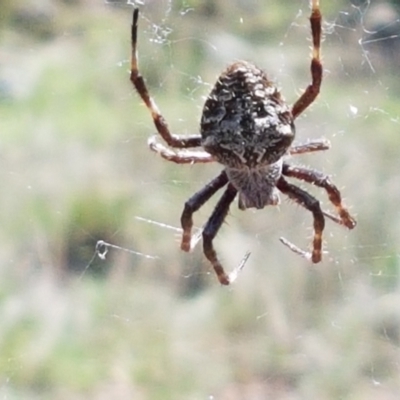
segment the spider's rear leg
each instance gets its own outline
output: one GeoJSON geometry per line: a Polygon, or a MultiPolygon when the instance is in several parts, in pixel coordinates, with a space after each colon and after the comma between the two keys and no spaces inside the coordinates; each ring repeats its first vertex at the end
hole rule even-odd
{"type": "Polygon", "coordinates": [[[318,171],[302,167],[294,166],[284,163],[283,165],[282,174],[286,176],[293,177],[322,188],[325,189],[331,202],[335,207],[340,218],[340,220],[333,218],[329,215],[326,215],[332,220],[345,226],[349,229],[353,229],[356,225],[356,221],[342,204],[341,194],[337,187],[332,183],[328,176],[318,171]]]}
{"type": "Polygon", "coordinates": [[[277,187],[280,191],[311,212],[312,212],[314,220],[314,231],[313,248],[311,253],[302,250],[282,237],[280,241],[293,251],[301,255],[315,263],[321,262],[322,252],[322,234],[325,223],[325,219],[318,200],[300,188],[287,182],[282,176],[277,183],[277,187]]]}
{"type": "Polygon", "coordinates": [[[230,282],[234,280],[238,272],[243,266],[249,256],[247,254],[239,266],[229,277],[225,272],[218,258],[212,242],[219,230],[229,210],[230,205],[234,199],[237,193],[236,188],[230,184],[217,204],[211,216],[204,227],[203,234],[203,250],[206,257],[211,263],[217,275],[219,282],[223,285],[229,285],[230,282]]]}
{"type": "Polygon", "coordinates": [[[225,171],[222,171],[220,175],[219,175],[210,182],[203,188],[186,201],[181,217],[181,225],[183,230],[181,246],[181,249],[187,252],[192,249],[192,241],[193,213],[199,210],[214,194],[228,182],[228,178],[225,171]]]}
{"type": "Polygon", "coordinates": [[[165,120],[161,114],[154,100],[150,95],[144,80],[139,71],[137,45],[139,8],[135,8],[133,12],[133,17],[131,29],[131,68],[130,79],[136,90],[149,110],[153,119],[154,124],[158,132],[168,145],[173,147],[180,148],[201,147],[201,135],[181,136],[171,134],[171,133],[165,120]]]}

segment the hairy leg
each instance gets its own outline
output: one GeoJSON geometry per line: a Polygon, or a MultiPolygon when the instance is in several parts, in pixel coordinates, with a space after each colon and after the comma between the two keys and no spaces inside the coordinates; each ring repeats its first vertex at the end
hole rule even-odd
{"type": "Polygon", "coordinates": [[[296,119],[315,99],[318,96],[322,82],[323,70],[320,58],[321,28],[321,18],[322,18],[319,5],[319,0],[311,0],[311,11],[310,22],[312,34],[313,47],[312,48],[311,74],[312,80],[304,92],[294,104],[292,108],[292,113],[293,119],[296,119]]]}
{"type": "Polygon", "coordinates": [[[203,248],[206,258],[211,262],[220,283],[228,286],[231,281],[230,277],[225,272],[218,258],[212,242],[219,230],[229,210],[230,205],[236,196],[237,192],[238,191],[230,184],[217,204],[211,216],[204,227],[203,234],[203,248]]]}
{"type": "Polygon", "coordinates": [[[190,251],[192,247],[191,244],[192,236],[193,218],[193,214],[201,208],[218,190],[228,183],[228,178],[224,170],[220,175],[215,178],[199,191],[196,193],[186,201],[181,217],[181,224],[183,231],[181,246],[181,249],[185,251],[190,251]]]}
{"type": "Polygon", "coordinates": [[[185,150],[187,149],[174,150],[158,142],[156,136],[151,136],[148,141],[148,144],[151,150],[155,152],[165,159],[179,164],[210,163],[216,160],[208,153],[204,151],[200,150],[185,150]]]}
{"type": "Polygon", "coordinates": [[[150,95],[144,80],[138,69],[137,35],[139,9],[135,7],[133,14],[133,18],[131,30],[131,68],[130,79],[136,90],[151,113],[157,131],[170,147],[183,148],[197,147],[201,146],[201,135],[181,136],[171,134],[167,124],[160,112],[157,105],[150,95]]]}
{"type": "Polygon", "coordinates": [[[314,229],[313,248],[311,253],[302,250],[284,238],[280,238],[281,242],[291,249],[293,251],[312,261],[314,263],[320,262],[322,257],[322,235],[325,223],[324,215],[322,211],[318,200],[303,190],[296,186],[287,182],[282,176],[277,183],[277,187],[280,191],[299,204],[308,210],[313,214],[314,224],[313,222],[314,229]]]}
{"type": "MultiPolygon", "coordinates": [[[[331,202],[335,207],[340,218],[340,221],[333,219],[333,220],[340,223],[350,229],[353,229],[356,225],[356,221],[342,204],[341,194],[337,187],[333,184],[328,176],[318,171],[302,167],[294,166],[284,163],[283,165],[282,174],[286,176],[293,177],[322,188],[325,189],[331,202]]],[[[332,219],[329,214],[325,214],[330,218],[332,219]]]]}
{"type": "Polygon", "coordinates": [[[330,149],[331,145],[329,141],[329,140],[323,138],[319,139],[310,140],[305,143],[294,144],[294,145],[289,148],[289,154],[291,155],[295,155],[313,152],[320,151],[324,151],[330,149]]]}

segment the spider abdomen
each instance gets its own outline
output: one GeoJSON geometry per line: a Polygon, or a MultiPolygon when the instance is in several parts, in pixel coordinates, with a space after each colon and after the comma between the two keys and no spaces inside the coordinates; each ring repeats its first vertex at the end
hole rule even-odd
{"type": "Polygon", "coordinates": [[[295,132],[292,115],[289,108],[282,98],[279,91],[267,77],[263,71],[252,64],[244,61],[239,61],[229,66],[220,76],[205,103],[201,120],[201,126],[202,144],[205,150],[214,156],[217,161],[229,167],[238,168],[244,166],[251,168],[272,164],[279,160],[286,152],[293,140],[295,132]]]}

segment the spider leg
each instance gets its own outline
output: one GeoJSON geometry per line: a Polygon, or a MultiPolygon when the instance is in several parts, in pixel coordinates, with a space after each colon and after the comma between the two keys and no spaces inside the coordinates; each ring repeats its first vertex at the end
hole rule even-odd
{"type": "Polygon", "coordinates": [[[294,104],[292,108],[292,113],[293,119],[296,119],[315,99],[319,94],[320,88],[322,82],[323,70],[320,58],[321,28],[321,14],[319,4],[319,0],[311,0],[311,7],[312,9],[310,19],[313,45],[312,50],[311,73],[312,81],[301,96],[294,104]]]}
{"type": "Polygon", "coordinates": [[[236,187],[230,184],[217,204],[211,216],[204,227],[203,234],[203,250],[206,257],[211,263],[217,275],[219,282],[223,285],[228,285],[236,277],[237,273],[243,266],[250,254],[246,254],[239,267],[229,276],[225,272],[217,256],[217,254],[213,246],[212,242],[219,230],[229,210],[230,205],[234,199],[237,193],[236,187]]]}
{"type": "Polygon", "coordinates": [[[136,90],[151,113],[157,131],[169,146],[179,148],[199,147],[201,144],[201,135],[181,136],[175,135],[170,133],[167,123],[161,114],[154,100],[150,95],[144,80],[138,69],[137,35],[139,9],[135,8],[133,12],[133,18],[131,30],[131,66],[130,79],[136,90]]]}
{"type": "Polygon", "coordinates": [[[311,152],[322,151],[330,149],[331,145],[329,141],[329,140],[322,138],[320,139],[310,140],[305,143],[296,144],[289,148],[289,154],[291,155],[295,155],[307,153],[311,152]]]}
{"type": "Polygon", "coordinates": [[[350,229],[352,229],[356,226],[356,222],[343,205],[340,192],[336,186],[331,181],[328,176],[318,171],[302,167],[294,166],[284,163],[282,170],[282,174],[286,176],[293,177],[322,188],[325,189],[331,202],[335,207],[340,218],[338,219],[326,213],[325,214],[327,217],[345,226],[350,229]]]}
{"type": "Polygon", "coordinates": [[[199,191],[196,193],[186,201],[181,217],[181,224],[183,231],[181,246],[181,249],[187,252],[191,250],[192,246],[192,240],[193,214],[201,208],[218,190],[228,183],[228,178],[226,172],[222,171],[220,175],[215,178],[199,191]]]}
{"type": "Polygon", "coordinates": [[[157,136],[153,136],[148,139],[148,144],[151,150],[155,152],[165,159],[180,164],[206,163],[216,161],[209,153],[200,150],[192,151],[183,149],[178,151],[175,151],[168,147],[157,141],[157,136]]]}
{"type": "Polygon", "coordinates": [[[325,223],[325,219],[318,200],[300,188],[287,182],[282,176],[277,183],[277,188],[296,202],[311,212],[312,212],[314,220],[314,229],[313,248],[311,253],[302,250],[284,238],[280,238],[281,242],[291,249],[293,251],[312,261],[313,263],[317,263],[321,261],[322,247],[322,234],[325,223]]]}

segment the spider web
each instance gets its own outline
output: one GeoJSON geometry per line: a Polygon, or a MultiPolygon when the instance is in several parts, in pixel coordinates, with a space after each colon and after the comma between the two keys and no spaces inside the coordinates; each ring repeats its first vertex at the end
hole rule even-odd
{"type": "MultiPolygon", "coordinates": [[[[202,399],[225,400],[248,399],[398,399],[400,364],[399,205],[397,133],[399,128],[397,67],[400,42],[400,23],[395,3],[371,1],[320,1],[324,18],[322,52],[325,75],[320,97],[296,122],[297,141],[323,137],[332,142],[330,151],[291,158],[291,163],[312,167],[330,175],[343,194],[344,202],[359,223],[352,232],[328,220],[324,232],[324,262],[315,266],[282,246],[278,238],[283,236],[303,249],[309,249],[313,233],[311,215],[282,196],[280,206],[241,212],[235,202],[214,243],[227,272],[246,262],[233,286],[221,288],[201,251],[201,230],[222,192],[218,193],[194,215],[196,248],[189,254],[180,251],[180,217],[185,201],[220,172],[221,165],[179,166],[152,155],[145,145],[155,130],[149,114],[129,84],[129,25],[132,6],[140,6],[139,67],[174,134],[197,134],[203,102],[220,71],[233,60],[243,58],[254,62],[274,78],[288,102],[292,104],[309,82],[310,38],[308,1],[244,1],[110,0],[103,3],[106,13],[93,13],[102,23],[87,24],[88,29],[112,38],[113,45],[98,53],[95,72],[91,61],[90,75],[101,73],[82,92],[101,86],[99,97],[117,93],[107,105],[111,123],[106,122],[107,154],[101,153],[97,130],[88,153],[71,152],[80,159],[68,165],[84,182],[84,192],[91,190],[92,175],[86,173],[87,163],[100,171],[95,184],[105,189],[96,193],[81,214],[95,210],[93,221],[107,221],[106,234],[77,218],[67,235],[72,244],[71,254],[82,252],[83,265],[75,279],[54,279],[54,271],[31,275],[19,257],[20,291],[5,287],[0,346],[4,342],[0,398],[39,398],[202,399]],[[114,15],[113,24],[120,23],[125,28],[102,26],[104,15],[114,15]],[[96,203],[99,195],[112,205],[110,215],[96,203]],[[108,268],[103,280],[92,273],[103,266],[108,268]],[[20,320],[18,332],[7,335],[7,329],[20,320]],[[124,117],[127,121],[117,125],[117,119],[124,117]],[[77,239],[90,239],[89,245],[77,239]]],[[[33,265],[62,265],[66,256],[62,245],[38,229],[33,233],[41,251],[33,265]],[[55,262],[46,259],[51,243],[57,248],[55,262]]],[[[60,217],[67,215],[61,203],[74,196],[62,189],[71,175],[56,178],[61,196],[52,198],[60,217]]],[[[296,182],[320,200],[325,210],[333,211],[324,191],[296,182]]],[[[42,176],[29,175],[29,190],[48,178],[49,165],[42,176]]],[[[14,196],[6,209],[18,209],[19,196],[14,196]]],[[[27,184],[11,168],[16,183],[27,184]]],[[[65,32],[82,42],[86,35],[65,32]]],[[[13,268],[18,262],[4,257],[13,268]]],[[[44,210],[36,204],[37,214],[44,210]]]]}
{"type": "MultiPolygon", "coordinates": [[[[395,8],[386,3],[381,7],[368,1],[351,4],[345,4],[324,22],[325,39],[322,46],[325,60],[335,59],[333,63],[324,60],[325,75],[325,79],[351,79],[360,72],[368,79],[372,79],[372,84],[354,89],[353,93],[344,93],[341,106],[346,117],[341,126],[336,126],[332,132],[326,122],[305,121],[322,110],[326,114],[332,107],[325,98],[319,99],[298,123],[299,139],[308,138],[310,133],[314,137],[324,136],[339,146],[338,150],[343,150],[342,141],[349,142],[350,123],[356,124],[374,118],[382,118],[391,123],[393,130],[398,125],[398,115],[391,112],[380,104],[389,97],[388,83],[383,80],[391,66],[385,58],[387,52],[394,49],[399,38],[398,30],[400,24],[395,8]],[[384,95],[382,99],[365,104],[364,96],[374,91],[379,91],[384,95]],[[342,50],[351,45],[352,60],[346,60],[342,50]],[[329,54],[334,50],[334,55],[329,54]]],[[[165,1],[158,23],[151,20],[151,14],[145,14],[142,18],[148,22],[141,33],[145,41],[154,44],[154,52],[162,53],[166,48],[167,58],[168,74],[186,78],[193,84],[182,89],[184,99],[190,102],[193,109],[194,118],[178,116],[171,125],[175,131],[193,133],[192,122],[198,120],[201,110],[202,101],[212,85],[204,78],[181,68],[173,58],[183,42],[200,42],[205,44],[206,50],[217,58],[218,62],[225,61],[224,49],[213,39],[191,36],[176,36],[178,30],[171,27],[172,13],[178,13],[182,22],[197,9],[185,1],[173,10],[172,1],[165,1]]],[[[268,44],[265,57],[256,63],[262,67],[272,69],[271,76],[275,77],[288,101],[297,97],[301,90],[291,71],[291,58],[286,49],[305,41],[297,38],[301,35],[309,41],[308,12],[307,2],[302,2],[301,8],[292,10],[293,19],[288,24],[281,41],[277,41],[277,48],[268,44]],[[274,52],[274,60],[268,65],[271,57],[269,52],[274,52]]],[[[231,47],[238,50],[233,59],[245,58],[256,59],[255,54],[263,47],[263,43],[257,44],[252,54],[248,49],[249,43],[241,43],[235,38],[231,38],[233,43],[231,47]]],[[[189,185],[195,189],[207,180],[183,180],[171,178],[172,186],[189,185]]],[[[151,217],[137,216],[138,218],[165,229],[171,229],[171,225],[160,221],[155,223],[151,217]]],[[[326,156],[309,156],[305,162],[318,167],[318,163],[328,157],[328,152],[326,156]]],[[[261,242],[264,236],[269,236],[275,231],[275,227],[255,233],[257,241],[261,242]]],[[[366,247],[386,248],[388,242],[378,243],[372,244],[360,244],[361,248],[366,247]]],[[[145,57],[145,63],[150,63],[160,55],[154,55],[145,57]]],[[[303,58],[304,73],[308,72],[307,59],[303,58]]],[[[295,57],[304,57],[307,51],[300,51],[295,57]]],[[[246,21],[243,16],[238,16],[241,25],[246,21]]],[[[146,5],[146,2],[127,3],[135,5],[146,5]]],[[[162,91],[165,84],[162,80],[158,85],[162,91]]],[[[173,226],[173,231],[180,232],[179,226],[173,226]]],[[[304,86],[307,81],[303,74],[302,81],[304,86]]],[[[149,130],[154,131],[152,124],[148,123],[149,130]]],[[[395,57],[394,50],[389,57],[395,57]]],[[[335,237],[342,231],[335,231],[335,237]]],[[[324,168],[329,174],[329,166],[324,168]]],[[[295,224],[302,229],[302,224],[295,224]]],[[[340,179],[339,173],[334,174],[340,179]]],[[[287,208],[284,203],[281,208],[287,208]]]]}
{"type": "MultiPolygon", "coordinates": [[[[400,22],[395,5],[369,1],[343,2],[324,12],[326,4],[320,1],[324,16],[324,40],[322,46],[325,77],[320,98],[297,122],[297,136],[300,141],[309,138],[325,137],[332,142],[332,149],[325,154],[308,155],[291,161],[319,169],[331,175],[342,191],[345,203],[358,220],[358,226],[352,233],[328,221],[324,234],[324,263],[313,267],[279,245],[278,237],[282,235],[307,248],[312,237],[311,218],[305,211],[285,200],[278,207],[242,213],[233,206],[225,224],[216,239],[216,249],[227,268],[236,266],[247,251],[252,254],[239,279],[229,291],[234,306],[242,305],[236,298],[260,291],[268,293],[243,303],[248,307],[258,306],[240,329],[247,332],[228,342],[228,350],[246,366],[254,355],[249,343],[255,335],[251,329],[267,337],[264,357],[276,357],[276,348],[296,350],[285,353],[288,358],[301,357],[299,371],[289,361],[287,367],[268,364],[260,375],[254,375],[244,383],[234,379],[228,383],[251,399],[271,395],[275,398],[300,398],[307,392],[311,397],[328,398],[398,398],[400,388],[393,380],[399,373],[400,307],[399,285],[398,214],[399,194],[395,181],[399,167],[397,154],[391,148],[400,121],[395,104],[397,84],[394,80],[400,43],[400,22]],[[311,381],[309,388],[292,385],[286,378],[292,373],[302,374],[309,370],[298,382],[311,381]],[[307,307],[315,308],[317,314],[304,322],[307,307]],[[234,346],[242,346],[250,351],[247,356],[238,354],[234,346]],[[322,392],[312,382],[312,374],[321,382],[322,392]],[[312,362],[322,369],[318,373],[307,367],[312,362]],[[289,325],[292,317],[299,325],[289,325]]],[[[302,1],[300,8],[291,5],[287,24],[279,36],[253,41],[239,38],[249,34],[245,27],[250,16],[244,13],[235,15],[238,34],[230,36],[226,34],[234,23],[215,30],[207,26],[205,35],[197,36],[172,26],[173,14],[178,14],[183,25],[198,10],[188,2],[176,7],[166,1],[161,25],[153,25],[150,14],[144,15],[152,29],[143,30],[144,42],[156,44],[154,53],[167,52],[167,77],[160,79],[159,92],[154,94],[173,130],[178,133],[192,133],[200,116],[202,103],[213,82],[208,67],[216,74],[233,59],[246,58],[266,69],[277,81],[289,102],[294,101],[308,82],[309,50],[308,2],[302,1]],[[203,55],[209,62],[202,74],[179,62],[182,43],[200,45],[203,55]],[[171,75],[186,81],[186,86],[179,88],[178,93],[190,106],[192,115],[180,112],[180,106],[171,106],[161,95],[171,75]]],[[[215,166],[199,167],[165,166],[171,174],[167,181],[156,179],[151,183],[162,188],[165,209],[173,207],[174,215],[156,217],[153,208],[136,216],[136,220],[147,224],[172,245],[170,251],[179,251],[178,238],[170,239],[181,232],[178,223],[183,202],[210,179],[219,170],[215,166]]],[[[210,273],[199,249],[192,255],[180,255],[179,276],[191,281],[210,273]]],[[[200,232],[215,203],[211,201],[194,216],[200,232]]],[[[321,200],[324,208],[331,209],[325,193],[308,187],[309,191],[321,200]]],[[[226,387],[219,391],[221,398],[237,398],[226,387]]],[[[144,55],[144,66],[157,57],[144,55]]],[[[159,257],[168,264],[170,255],[158,253],[159,257]]],[[[210,284],[217,285],[211,272],[210,284]]],[[[146,125],[152,134],[153,130],[150,122],[146,125]]],[[[214,346],[213,351],[219,353],[221,349],[214,346]]],[[[219,398],[214,392],[209,398],[219,398]]],[[[152,159],[155,164],[164,161],[152,159]]]]}
{"type": "MultiPolygon", "coordinates": [[[[261,297],[267,304],[265,313],[258,310],[250,324],[266,320],[273,328],[259,332],[276,338],[274,330],[286,333],[289,343],[291,335],[279,325],[290,320],[291,313],[300,318],[293,308],[299,297],[303,300],[302,310],[317,300],[335,310],[313,326],[305,326],[298,333],[304,340],[301,354],[305,359],[305,364],[312,361],[325,366],[328,375],[340,367],[344,372],[331,381],[324,377],[325,385],[337,384],[335,395],[344,397],[350,393],[394,398],[400,389],[389,378],[399,373],[399,311],[398,225],[394,219],[399,198],[392,175],[397,158],[390,148],[394,133],[398,128],[399,117],[392,105],[394,68],[399,42],[399,21],[395,8],[389,4],[377,5],[368,1],[355,4],[344,4],[325,19],[323,49],[325,76],[321,97],[297,122],[298,139],[323,136],[332,141],[332,149],[325,154],[306,157],[292,161],[312,166],[332,175],[344,194],[346,204],[357,217],[358,226],[354,232],[348,232],[328,222],[325,231],[325,261],[321,266],[311,267],[280,246],[276,239],[282,234],[306,246],[311,237],[310,216],[286,200],[278,207],[255,212],[248,209],[244,215],[233,208],[216,240],[216,247],[225,264],[234,266],[249,249],[252,256],[231,293],[249,293],[255,290],[249,275],[257,276],[264,282],[263,289],[271,294],[261,297]],[[334,343],[324,343],[327,326],[331,327],[334,343]],[[387,349],[386,357],[380,357],[370,346],[387,349]],[[361,363],[352,369],[343,368],[346,363],[355,363],[353,356],[361,363]],[[342,354],[337,362],[330,359],[330,351],[342,354]],[[332,96],[323,96],[326,85],[332,96]],[[344,339],[349,334],[362,340],[344,339]],[[367,353],[363,360],[356,358],[363,352],[367,353]],[[347,380],[351,381],[351,389],[345,389],[347,380]],[[320,359],[314,355],[320,351],[324,355],[320,359]],[[331,87],[338,81],[340,89],[331,87]],[[339,352],[350,350],[350,356],[339,352]],[[277,307],[287,318],[272,308],[277,307]]],[[[187,78],[192,84],[182,88],[180,93],[200,117],[202,98],[210,88],[208,75],[195,74],[184,65],[179,67],[176,57],[183,42],[204,43],[209,58],[224,67],[229,59],[244,58],[254,61],[275,77],[289,101],[296,98],[308,81],[307,40],[309,35],[307,2],[302,2],[301,8],[291,10],[292,19],[280,39],[257,43],[251,51],[249,42],[232,37],[219,37],[220,32],[203,37],[181,34],[177,28],[167,28],[174,12],[179,12],[183,20],[196,12],[196,7],[183,6],[178,11],[167,1],[163,22],[143,34],[148,41],[157,44],[158,51],[168,48],[168,76],[176,75],[187,78]]],[[[182,171],[183,167],[175,166],[170,179],[161,183],[165,193],[174,197],[179,193],[180,202],[169,200],[178,218],[184,200],[206,183],[216,169],[210,166],[208,175],[195,166],[182,171]]],[[[251,379],[244,390],[266,393],[275,390],[280,394],[298,390],[286,382],[284,369],[281,373],[266,372],[262,379],[251,379]]],[[[183,255],[181,275],[189,280],[204,274],[206,267],[200,251],[193,255],[183,255]]],[[[164,232],[168,238],[168,232],[181,232],[176,219],[154,218],[152,210],[134,218],[164,232]]],[[[167,109],[170,123],[177,132],[192,133],[193,119],[167,109]]],[[[212,210],[211,204],[196,214],[196,221],[205,221],[212,210]]],[[[323,201],[323,207],[330,208],[325,194],[311,188],[306,188],[323,201]]],[[[248,333],[235,344],[249,348],[248,333]]],[[[246,15],[238,15],[239,24],[246,25],[246,15]]],[[[321,306],[320,314],[327,310],[321,306]]]]}

